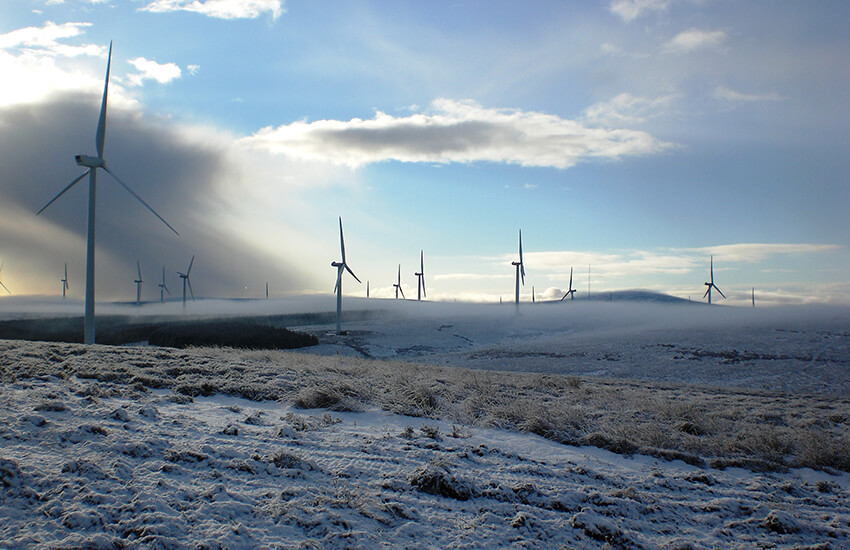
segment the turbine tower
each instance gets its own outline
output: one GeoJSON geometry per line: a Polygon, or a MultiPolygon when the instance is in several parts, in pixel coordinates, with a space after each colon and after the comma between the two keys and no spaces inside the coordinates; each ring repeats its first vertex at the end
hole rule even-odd
{"type": "Polygon", "coordinates": [[[520,299],[520,281],[522,281],[522,285],[524,285],[524,277],[525,275],[522,250],[521,228],[519,231],[519,261],[512,262],[512,265],[516,267],[516,274],[515,297],[516,307],[518,312],[520,299]]]}
{"type": "Polygon", "coordinates": [[[713,255],[710,258],[710,282],[703,283],[708,287],[703,297],[703,298],[708,297],[708,304],[712,303],[711,293],[713,288],[718,291],[725,300],[726,297],[719,288],[715,285],[714,281],[713,270],[713,255]]]}
{"type": "Polygon", "coordinates": [[[344,240],[342,222],[340,216],[339,220],[340,234],[341,262],[332,261],[331,266],[337,268],[337,278],[334,291],[337,295],[337,334],[342,334],[341,326],[342,314],[342,285],[343,271],[348,271],[355,279],[359,283],[363,284],[346,263],[344,240]]]}
{"type": "Polygon", "coordinates": [[[62,294],[64,300],[66,296],[66,292],[69,288],[68,281],[67,267],[67,263],[65,263],[64,268],[64,278],[60,280],[62,283],[62,294]]]}
{"type": "MultiPolygon", "coordinates": [[[[10,290],[0,281],[0,286],[2,286],[6,291],[10,296],[12,294],[10,290]]],[[[3,264],[4,263],[0,262],[0,273],[2,270],[3,264]]]]}
{"type": "Polygon", "coordinates": [[[85,314],[84,321],[84,343],[92,345],[95,341],[95,223],[96,189],[96,175],[98,167],[106,172],[149,210],[173,232],[179,235],[175,229],[125,183],[114,174],[107,166],[103,155],[106,129],[107,97],[111,60],[112,42],[110,42],[105,82],[95,139],[96,150],[97,156],[76,155],[75,159],[78,165],[87,168],[85,172],[73,180],[64,189],[36,213],[39,214],[87,175],[89,176],[88,208],[87,241],[85,314]]]}
{"type": "Polygon", "coordinates": [[[164,292],[167,292],[170,296],[171,294],[167,287],[165,283],[165,266],[163,266],[162,271],[162,280],[160,284],[158,284],[160,291],[161,303],[164,303],[164,292]]]}
{"type": "Polygon", "coordinates": [[[414,274],[418,278],[417,289],[417,300],[421,301],[422,297],[426,297],[424,273],[424,252],[422,249],[420,252],[420,271],[414,274]]]}
{"type": "Polygon", "coordinates": [[[568,290],[561,299],[560,301],[564,301],[569,294],[571,300],[574,300],[574,294],[578,291],[575,289],[573,289],[573,269],[571,266],[570,278],[568,290]]]}
{"type": "Polygon", "coordinates": [[[134,281],[136,283],[137,289],[136,305],[140,305],[141,291],[142,284],[143,282],[140,269],[140,264],[137,259],[137,269],[138,279],[134,281]]]}
{"type": "Polygon", "coordinates": [[[190,274],[194,261],[195,255],[193,255],[191,259],[188,267],[186,273],[177,272],[180,278],[183,279],[183,289],[182,300],[183,308],[185,311],[186,305],[186,291],[188,286],[189,291],[193,302],[195,301],[191,285],[190,278],[190,274]]]}
{"type": "Polygon", "coordinates": [[[398,299],[399,292],[401,291],[402,297],[402,299],[406,299],[404,295],[403,290],[401,287],[400,270],[401,272],[400,265],[399,263],[398,274],[397,283],[393,285],[395,288],[395,298],[398,299]]]}

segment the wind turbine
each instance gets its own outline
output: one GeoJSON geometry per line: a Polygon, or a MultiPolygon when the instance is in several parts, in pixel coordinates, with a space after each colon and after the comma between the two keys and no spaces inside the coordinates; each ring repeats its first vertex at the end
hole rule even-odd
{"type": "Polygon", "coordinates": [[[703,298],[708,297],[708,304],[711,304],[711,294],[712,288],[718,291],[725,300],[726,297],[719,288],[715,285],[714,281],[713,270],[713,255],[710,258],[710,282],[705,282],[705,286],[708,287],[703,297],[703,298]]]}
{"type": "MultiPolygon", "coordinates": [[[[0,281],[0,286],[2,286],[6,291],[10,296],[12,294],[10,290],[0,281]]],[[[4,263],[0,262],[0,271],[2,271],[3,264],[4,263]]]]}
{"type": "Polygon", "coordinates": [[[355,279],[359,283],[363,284],[346,263],[343,230],[341,216],[339,219],[340,235],[341,257],[341,262],[332,261],[331,266],[337,268],[337,280],[333,291],[337,293],[337,334],[342,334],[341,328],[342,312],[342,283],[343,271],[348,271],[355,279]]]}
{"type": "Polygon", "coordinates": [[[424,251],[421,250],[420,255],[420,271],[414,274],[418,278],[417,289],[417,300],[421,300],[423,296],[426,297],[425,287],[424,270],[424,251]]]}
{"type": "Polygon", "coordinates": [[[269,299],[269,286],[268,282],[266,282],[265,289],[265,293],[266,299],[269,299]]]}
{"type": "Polygon", "coordinates": [[[139,261],[137,259],[137,269],[138,279],[134,281],[137,286],[137,292],[136,305],[140,305],[141,289],[143,281],[141,276],[140,265],[139,261]]]}
{"type": "Polygon", "coordinates": [[[577,291],[578,290],[572,288],[573,284],[573,268],[571,267],[570,281],[569,284],[568,290],[561,299],[560,301],[563,301],[569,295],[571,300],[574,300],[574,295],[577,291]]]}
{"type": "Polygon", "coordinates": [[[107,97],[111,60],[112,42],[110,42],[105,82],[101,106],[95,138],[97,156],[76,155],[75,159],[78,165],[87,168],[86,172],[77,177],[43,207],[38,211],[36,215],[42,212],[66,192],[88,175],[89,179],[87,242],[85,313],[84,322],[84,343],[89,344],[95,343],[95,224],[96,190],[96,175],[98,167],[106,172],[149,210],[172,231],[179,236],[176,230],[124,182],[115,175],[107,166],[103,155],[106,129],[107,97]]]}
{"type": "Polygon", "coordinates": [[[162,282],[158,285],[160,289],[161,299],[161,303],[165,302],[164,301],[164,292],[167,292],[170,296],[171,294],[167,287],[165,283],[165,266],[163,266],[162,271],[162,282]]]}
{"type": "Polygon", "coordinates": [[[366,297],[369,298],[370,296],[370,282],[368,279],[367,282],[366,297]]]}
{"type": "Polygon", "coordinates": [[[186,306],[186,296],[187,284],[193,302],[195,301],[191,285],[190,278],[189,279],[192,266],[194,261],[195,255],[193,255],[191,259],[188,267],[186,273],[177,272],[180,278],[183,279],[183,289],[182,300],[184,311],[186,306]]]}
{"type": "Polygon", "coordinates": [[[399,292],[401,291],[402,297],[402,299],[406,299],[404,295],[403,290],[401,287],[400,273],[401,269],[400,268],[400,263],[399,265],[397,283],[393,285],[395,288],[395,298],[398,299],[399,292]]]}
{"type": "Polygon", "coordinates": [[[532,303],[536,303],[535,288],[533,284],[532,289],[532,303]]]}
{"type": "Polygon", "coordinates": [[[63,284],[62,285],[63,300],[66,296],[66,292],[69,288],[68,281],[67,267],[67,263],[65,263],[64,268],[64,278],[60,280],[63,284]]]}
{"type": "Polygon", "coordinates": [[[519,231],[519,262],[515,261],[511,263],[516,267],[516,277],[515,296],[516,308],[519,309],[520,295],[520,280],[524,286],[524,278],[525,274],[522,251],[521,228],[519,231]]]}

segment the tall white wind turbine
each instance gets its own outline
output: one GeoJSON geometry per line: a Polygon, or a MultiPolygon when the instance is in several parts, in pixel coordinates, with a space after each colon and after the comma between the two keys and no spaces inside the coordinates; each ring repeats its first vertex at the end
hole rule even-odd
{"type": "Polygon", "coordinates": [[[340,236],[341,258],[341,262],[332,261],[331,266],[337,268],[337,278],[334,291],[337,295],[337,334],[342,334],[341,326],[342,314],[342,290],[343,272],[348,271],[355,279],[359,283],[363,284],[347,264],[346,259],[344,240],[342,221],[340,216],[339,220],[340,236]]]}
{"type": "Polygon", "coordinates": [[[568,290],[561,299],[560,301],[563,301],[569,295],[571,300],[574,300],[574,294],[578,291],[575,289],[573,289],[573,268],[571,267],[569,286],[568,290]]]}
{"type": "Polygon", "coordinates": [[[141,291],[142,284],[143,282],[140,269],[140,264],[138,259],[137,261],[137,270],[138,278],[133,282],[137,285],[137,290],[136,305],[140,305],[141,291]]]}
{"type": "Polygon", "coordinates": [[[160,289],[161,303],[164,303],[164,293],[166,292],[171,295],[170,291],[167,287],[165,281],[165,266],[163,266],[162,271],[162,278],[161,283],[157,284],[160,289]]]}
{"type": "Polygon", "coordinates": [[[87,175],[89,176],[88,211],[85,308],[84,327],[84,343],[89,344],[95,343],[95,217],[96,195],[96,174],[98,168],[102,169],[139,201],[172,231],[179,236],[175,229],[125,183],[112,172],[107,166],[103,155],[105,142],[107,107],[107,97],[111,62],[112,42],[110,42],[105,82],[100,112],[96,132],[95,141],[97,156],[76,155],[75,159],[78,165],[87,168],[86,172],[77,177],[43,207],[37,212],[37,216],[87,175]]]}
{"type": "Polygon", "coordinates": [[[190,277],[190,273],[192,268],[195,257],[195,255],[193,255],[190,261],[190,263],[185,273],[177,272],[179,276],[183,281],[183,287],[182,300],[183,308],[185,311],[186,305],[186,295],[187,285],[193,302],[195,301],[191,285],[190,277]]]}
{"type": "Polygon", "coordinates": [[[718,291],[725,300],[726,297],[719,288],[715,285],[714,281],[713,270],[713,255],[710,258],[710,282],[703,283],[708,287],[703,297],[703,298],[708,297],[708,304],[712,303],[711,293],[713,288],[718,291]]]}
{"type": "MultiPolygon", "coordinates": [[[[10,290],[0,281],[0,286],[2,286],[6,291],[10,296],[12,294],[10,290]]],[[[2,272],[3,263],[1,261],[0,264],[0,272],[2,272]]]]}
{"type": "Polygon", "coordinates": [[[520,281],[522,281],[522,285],[524,285],[524,277],[525,275],[522,250],[521,228],[519,231],[519,262],[515,261],[511,263],[516,267],[516,277],[515,296],[516,308],[519,309],[520,293],[520,281]]]}
{"type": "Polygon", "coordinates": [[[401,286],[400,271],[401,273],[400,263],[399,265],[398,272],[397,283],[393,285],[395,288],[395,299],[397,299],[400,291],[402,295],[402,299],[406,299],[404,295],[403,290],[401,286]]]}
{"type": "Polygon", "coordinates": [[[62,294],[64,300],[66,296],[66,292],[69,288],[68,281],[67,267],[67,263],[65,263],[64,266],[64,278],[60,280],[62,283],[62,294]]]}
{"type": "Polygon", "coordinates": [[[427,298],[425,290],[424,267],[424,252],[422,249],[420,252],[420,271],[414,274],[418,280],[417,287],[417,300],[421,300],[423,296],[427,298]]]}

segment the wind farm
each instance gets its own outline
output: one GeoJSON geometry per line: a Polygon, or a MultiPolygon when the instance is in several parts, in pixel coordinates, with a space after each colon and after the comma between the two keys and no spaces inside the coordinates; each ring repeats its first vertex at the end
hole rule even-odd
{"type": "Polygon", "coordinates": [[[0,5],[0,65],[10,84],[0,89],[0,412],[1,546],[74,548],[195,547],[450,548],[554,547],[578,548],[850,547],[850,252],[850,217],[846,216],[848,163],[845,52],[850,5],[612,1],[489,5],[358,2],[327,7],[314,3],[146,0],[139,2],[13,2],[0,5]]]}

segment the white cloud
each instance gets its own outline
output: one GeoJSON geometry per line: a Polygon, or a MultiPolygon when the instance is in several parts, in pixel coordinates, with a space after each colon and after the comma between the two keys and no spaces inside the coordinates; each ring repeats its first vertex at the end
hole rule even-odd
{"type": "Polygon", "coordinates": [[[160,64],[155,61],[146,59],[142,57],[138,57],[129,61],[136,69],[138,73],[132,73],[127,75],[127,83],[131,86],[142,86],[145,80],[153,80],[162,84],[166,83],[181,77],[181,70],[175,63],[170,63],[160,64]]]}
{"type": "Polygon", "coordinates": [[[672,0],[611,0],[609,7],[610,11],[622,18],[625,22],[630,22],[637,18],[644,13],[650,11],[659,11],[666,10],[669,6],[672,0]]]}
{"type": "Polygon", "coordinates": [[[787,99],[775,92],[771,92],[760,94],[747,94],[735,91],[723,86],[718,86],[714,92],[714,97],[718,99],[726,101],[749,102],[783,101],[787,99]]]}
{"type": "Polygon", "coordinates": [[[379,111],[371,120],[354,119],[347,121],[325,120],[312,122],[300,121],[274,128],[267,127],[240,141],[243,146],[263,149],[303,160],[318,160],[357,168],[366,164],[385,161],[449,163],[454,162],[495,162],[528,166],[542,166],[564,169],[583,161],[598,158],[614,160],[627,156],[653,154],[670,147],[647,133],[635,130],[588,128],[576,121],[563,119],[555,115],[516,109],[487,109],[474,102],[436,99],[427,112],[403,117],[394,117],[379,111]]]}
{"type": "Polygon", "coordinates": [[[777,243],[737,243],[739,244],[721,245],[687,250],[693,252],[698,252],[704,255],[712,255],[722,257],[725,261],[732,262],[754,263],[762,261],[772,256],[787,255],[817,254],[837,251],[841,249],[841,245],[825,244],[809,244],[803,243],[799,244],[777,243]]]}
{"type": "Polygon", "coordinates": [[[48,20],[42,27],[26,27],[14,30],[8,33],[0,34],[0,48],[4,49],[21,48],[34,48],[44,51],[74,56],[98,47],[88,45],[77,47],[73,47],[59,44],[58,40],[79,36],[85,33],[84,28],[92,25],[87,22],[69,22],[58,25],[48,20]]]}
{"type": "Polygon", "coordinates": [[[196,64],[191,64],[186,67],[189,74],[193,76],[197,74],[200,70],[200,66],[196,64]]]}
{"type": "Polygon", "coordinates": [[[286,11],[282,0],[156,0],[140,9],[145,12],[164,13],[179,11],[193,12],[215,18],[226,19],[254,19],[266,12],[270,13],[275,20],[286,11]]]}
{"type": "Polygon", "coordinates": [[[726,33],[723,31],[707,31],[693,28],[680,33],[673,38],[665,47],[666,51],[684,53],[699,49],[719,46],[726,40],[726,33]]]}
{"type": "Polygon", "coordinates": [[[653,118],[662,114],[668,109],[673,100],[677,98],[677,94],[670,94],[656,98],[637,97],[627,93],[621,93],[609,101],[597,103],[585,109],[581,118],[588,123],[611,126],[625,124],[633,124],[645,122],[648,118],[653,118]]]}
{"type": "MultiPolygon", "coordinates": [[[[66,23],[59,25],[47,21],[42,27],[26,27],[0,35],[0,72],[6,82],[14,82],[15,86],[0,86],[0,106],[35,103],[57,93],[74,92],[95,93],[99,96],[102,92],[105,63],[86,67],[80,63],[57,62],[58,58],[93,57],[105,60],[107,53],[107,47],[91,44],[72,46],[60,43],[61,40],[82,35],[91,23],[79,22],[66,23]]],[[[109,99],[113,105],[127,105],[134,102],[122,94],[119,85],[109,99]]]]}

